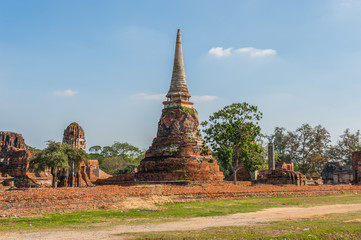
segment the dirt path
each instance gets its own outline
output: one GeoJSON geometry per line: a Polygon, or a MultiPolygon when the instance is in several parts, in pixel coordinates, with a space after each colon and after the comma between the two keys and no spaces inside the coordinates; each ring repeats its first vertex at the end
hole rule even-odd
{"type": "Polygon", "coordinates": [[[164,231],[176,231],[197,230],[211,227],[234,226],[239,226],[272,221],[308,218],[313,216],[334,213],[341,213],[357,211],[361,211],[361,204],[337,204],[339,205],[315,206],[317,207],[301,208],[292,207],[286,208],[271,208],[256,212],[234,214],[225,216],[205,217],[200,217],[187,219],[175,222],[170,222],[157,224],[116,226],[106,230],[98,231],[81,230],[73,231],[56,230],[47,232],[23,233],[1,233],[0,239],[13,240],[23,239],[40,240],[76,240],[82,240],[99,239],[104,240],[121,239],[123,238],[113,234],[139,232],[164,231]]]}

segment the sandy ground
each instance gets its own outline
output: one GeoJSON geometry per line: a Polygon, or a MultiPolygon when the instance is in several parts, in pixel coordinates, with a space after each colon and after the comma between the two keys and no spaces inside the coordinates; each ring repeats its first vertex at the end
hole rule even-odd
{"type": "Polygon", "coordinates": [[[361,204],[340,204],[336,205],[319,206],[306,208],[298,208],[294,207],[286,208],[271,208],[256,212],[232,214],[233,215],[210,217],[200,217],[181,220],[181,221],[156,224],[136,225],[122,225],[111,227],[101,231],[89,230],[84,231],[80,230],[74,231],[66,231],[62,229],[45,232],[17,233],[1,233],[0,239],[13,240],[25,239],[40,240],[85,240],[96,239],[103,240],[124,239],[120,236],[114,236],[114,234],[137,232],[166,231],[178,231],[197,230],[211,227],[234,226],[250,225],[251,224],[282,220],[290,220],[308,218],[313,216],[334,213],[344,213],[348,212],[361,211],[361,204]]]}

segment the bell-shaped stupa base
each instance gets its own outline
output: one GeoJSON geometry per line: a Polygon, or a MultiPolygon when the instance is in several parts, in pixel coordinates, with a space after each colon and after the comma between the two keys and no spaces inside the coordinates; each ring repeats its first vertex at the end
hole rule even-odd
{"type": "Polygon", "coordinates": [[[212,158],[211,153],[203,148],[204,142],[200,135],[199,128],[198,114],[195,109],[182,106],[176,107],[167,107],[163,109],[161,118],[158,125],[158,131],[157,136],[153,141],[152,145],[147,151],[145,157],[141,162],[136,177],[136,181],[153,181],[157,182],[168,181],[220,181],[224,178],[223,173],[219,171],[219,167],[216,161],[212,158]]]}

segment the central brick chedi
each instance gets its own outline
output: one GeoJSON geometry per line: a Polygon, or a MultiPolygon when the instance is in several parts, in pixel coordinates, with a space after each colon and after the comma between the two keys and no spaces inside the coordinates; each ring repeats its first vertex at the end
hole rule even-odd
{"type": "Polygon", "coordinates": [[[179,29],[177,35],[174,62],[173,70],[170,88],[166,96],[168,101],[163,102],[164,108],[158,126],[157,136],[153,141],[152,146],[146,151],[145,158],[141,161],[136,178],[139,181],[214,181],[223,180],[223,173],[219,171],[219,167],[216,161],[213,159],[210,151],[204,150],[204,141],[200,135],[198,115],[197,111],[193,107],[193,103],[189,101],[191,96],[188,90],[185,75],[182,48],[181,34],[179,29]]]}

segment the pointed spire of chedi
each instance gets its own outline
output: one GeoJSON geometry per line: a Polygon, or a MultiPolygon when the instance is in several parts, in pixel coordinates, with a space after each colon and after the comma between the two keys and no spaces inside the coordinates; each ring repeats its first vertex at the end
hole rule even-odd
{"type": "Polygon", "coordinates": [[[192,107],[193,103],[189,102],[190,96],[187,86],[184,67],[182,48],[181,33],[179,28],[177,34],[174,61],[172,76],[170,88],[166,96],[167,97],[167,101],[163,103],[165,107],[170,106],[183,106],[192,107]]]}
{"type": "Polygon", "coordinates": [[[135,178],[139,181],[156,183],[154,182],[183,183],[193,181],[220,181],[224,178],[223,173],[219,171],[219,167],[216,160],[213,159],[211,152],[204,150],[204,141],[199,132],[199,123],[197,110],[193,108],[193,103],[189,101],[190,96],[186,83],[182,51],[182,45],[180,31],[178,29],[176,45],[172,78],[170,88],[167,97],[167,101],[163,102],[164,106],[161,117],[158,123],[158,129],[156,137],[153,140],[152,144],[145,154],[145,158],[140,163],[135,178]]]}

